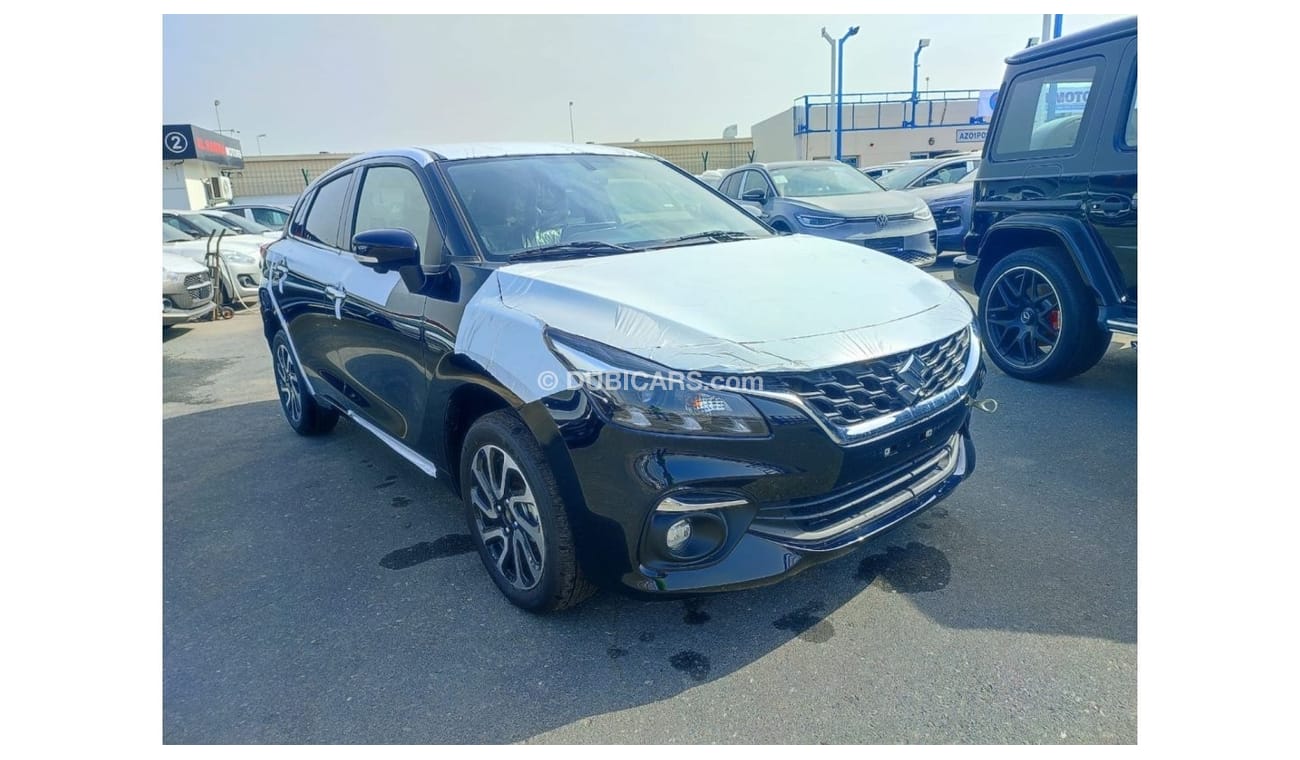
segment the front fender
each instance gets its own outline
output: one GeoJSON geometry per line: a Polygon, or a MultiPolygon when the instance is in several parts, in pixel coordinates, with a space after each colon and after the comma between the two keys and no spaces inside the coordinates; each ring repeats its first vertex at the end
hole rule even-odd
{"type": "Polygon", "coordinates": [[[1085,282],[1094,292],[1102,306],[1120,304],[1123,295],[1122,276],[1091,228],[1081,220],[1050,214],[1023,213],[1002,219],[990,226],[983,236],[977,252],[979,267],[975,280],[976,292],[982,286],[984,278],[1000,258],[1021,248],[1040,244],[1045,239],[1051,240],[1070,255],[1085,282]]]}

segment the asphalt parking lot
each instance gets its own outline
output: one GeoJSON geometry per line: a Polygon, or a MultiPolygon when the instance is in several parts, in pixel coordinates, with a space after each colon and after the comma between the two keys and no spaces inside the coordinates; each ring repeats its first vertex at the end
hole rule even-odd
{"type": "Polygon", "coordinates": [[[297,437],[280,416],[266,347],[256,312],[222,322],[177,327],[163,339],[164,367],[164,741],[171,743],[316,742],[359,743],[561,742],[983,743],[1136,741],[1136,351],[1116,345],[1093,371],[1063,384],[1037,386],[1008,379],[991,366],[984,396],[999,399],[1001,409],[973,421],[979,459],[975,475],[939,506],[844,557],[766,589],[666,602],[644,602],[605,592],[565,614],[539,618],[515,609],[497,592],[472,548],[459,504],[449,492],[347,420],[323,439],[297,437]]]}

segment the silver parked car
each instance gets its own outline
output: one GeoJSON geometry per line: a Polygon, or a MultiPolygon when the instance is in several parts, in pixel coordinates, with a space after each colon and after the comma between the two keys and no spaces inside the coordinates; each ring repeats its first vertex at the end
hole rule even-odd
{"type": "Polygon", "coordinates": [[[162,313],[163,327],[166,328],[205,316],[213,310],[213,290],[210,275],[206,267],[189,258],[165,251],[162,254],[162,313]]]}
{"type": "Polygon", "coordinates": [[[758,213],[762,219],[779,232],[808,234],[840,240],[869,248],[922,267],[931,266],[936,260],[936,224],[926,203],[907,193],[889,191],[846,164],[834,161],[816,160],[749,164],[735,169],[723,179],[719,192],[758,213]]]}
{"type": "MultiPolygon", "coordinates": [[[[219,242],[222,264],[218,289],[218,302],[223,304],[242,300],[249,304],[256,303],[258,296],[258,288],[262,280],[260,244],[274,242],[259,235],[224,235],[219,242]]],[[[209,248],[218,244],[205,235],[197,238],[165,222],[169,212],[164,212],[163,237],[163,251],[184,256],[206,266],[206,255],[209,248]]],[[[198,220],[191,219],[191,223],[217,224],[199,214],[193,214],[198,220]]]]}

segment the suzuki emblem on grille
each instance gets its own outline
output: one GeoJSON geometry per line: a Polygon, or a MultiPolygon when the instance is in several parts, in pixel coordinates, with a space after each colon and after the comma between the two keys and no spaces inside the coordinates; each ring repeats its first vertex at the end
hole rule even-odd
{"type": "Polygon", "coordinates": [[[928,379],[929,373],[929,368],[920,357],[915,354],[909,354],[907,358],[894,372],[896,378],[898,382],[898,393],[906,403],[911,404],[918,398],[928,379]]]}
{"type": "Polygon", "coordinates": [[[876,220],[880,228],[884,228],[887,224],[890,218],[886,214],[882,214],[877,216],[876,220]]]}

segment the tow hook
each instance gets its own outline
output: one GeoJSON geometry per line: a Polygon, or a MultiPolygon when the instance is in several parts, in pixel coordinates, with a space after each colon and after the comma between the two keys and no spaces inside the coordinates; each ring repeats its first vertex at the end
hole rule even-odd
{"type": "Polygon", "coordinates": [[[972,398],[968,398],[967,404],[979,410],[989,414],[995,413],[999,409],[999,404],[997,400],[990,398],[979,400],[972,398]]]}

